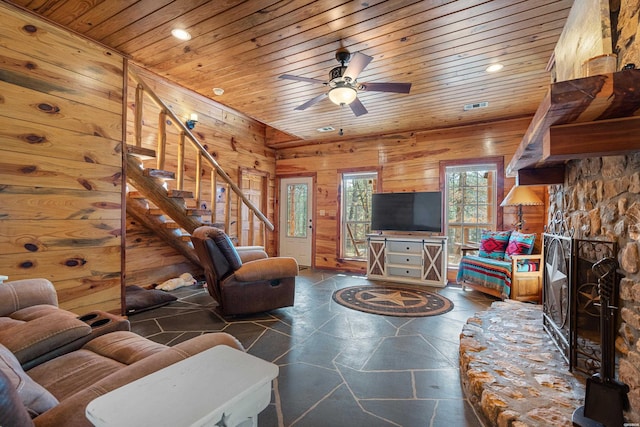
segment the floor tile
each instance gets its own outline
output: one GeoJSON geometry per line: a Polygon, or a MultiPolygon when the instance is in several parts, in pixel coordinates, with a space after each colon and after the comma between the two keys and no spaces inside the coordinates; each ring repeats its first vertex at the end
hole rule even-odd
{"type": "Polygon", "coordinates": [[[180,299],[165,306],[130,316],[132,330],[157,342],[173,345],[203,333],[223,331],[236,337],[249,353],[278,365],[280,374],[274,381],[272,401],[259,416],[259,427],[320,426],[324,427],[361,426],[421,426],[474,427],[482,425],[461,392],[458,366],[459,348],[459,335],[467,318],[489,306],[494,300],[474,291],[464,291],[459,287],[434,288],[429,290],[441,294],[454,302],[454,309],[448,313],[433,317],[407,318],[375,315],[351,310],[332,301],[333,292],[348,286],[360,285],[368,281],[362,276],[307,269],[302,269],[296,281],[295,306],[249,316],[222,316],[215,301],[202,286],[197,285],[170,291],[180,299]]]}

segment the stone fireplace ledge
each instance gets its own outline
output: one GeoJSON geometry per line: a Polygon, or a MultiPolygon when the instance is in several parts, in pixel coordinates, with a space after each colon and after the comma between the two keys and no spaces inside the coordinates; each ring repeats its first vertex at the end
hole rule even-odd
{"type": "Polygon", "coordinates": [[[495,302],[488,310],[469,318],[463,328],[460,338],[460,362],[462,383],[467,397],[488,424],[499,426],[537,426],[541,425],[570,426],[573,411],[584,403],[585,381],[569,372],[568,365],[543,328],[542,319],[542,306],[508,300],[495,302]]]}

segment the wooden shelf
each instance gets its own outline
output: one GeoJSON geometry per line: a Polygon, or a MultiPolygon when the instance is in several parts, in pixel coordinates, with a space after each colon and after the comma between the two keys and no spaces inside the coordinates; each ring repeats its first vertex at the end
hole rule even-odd
{"type": "Polygon", "coordinates": [[[506,169],[507,176],[525,176],[533,182],[524,182],[520,179],[520,184],[542,184],[544,180],[557,179],[560,174],[546,174],[542,169],[561,167],[567,160],[623,154],[640,150],[640,70],[625,70],[614,73],[599,75],[552,84],[547,94],[538,109],[521,143],[506,169]]]}

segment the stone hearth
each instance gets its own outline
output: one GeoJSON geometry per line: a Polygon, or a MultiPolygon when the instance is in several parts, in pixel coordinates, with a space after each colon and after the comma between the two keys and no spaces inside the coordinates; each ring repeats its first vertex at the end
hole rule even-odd
{"type": "Polygon", "coordinates": [[[468,320],[461,333],[460,348],[460,362],[462,383],[469,400],[490,425],[505,426],[538,426],[542,425],[571,426],[571,417],[574,410],[583,404],[585,389],[584,380],[568,372],[568,365],[542,327],[542,306],[508,300],[494,302],[489,310],[478,313],[468,320]]]}

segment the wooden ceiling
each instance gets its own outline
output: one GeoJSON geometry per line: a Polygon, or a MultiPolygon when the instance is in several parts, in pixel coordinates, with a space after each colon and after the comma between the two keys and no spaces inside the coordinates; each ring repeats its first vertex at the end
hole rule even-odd
{"type": "Polygon", "coordinates": [[[10,0],[19,5],[127,55],[135,62],[156,73],[292,136],[310,141],[338,138],[338,129],[343,128],[345,138],[456,126],[487,121],[533,115],[550,84],[550,73],[545,71],[572,4],[573,0],[427,0],[360,0],[246,0],[10,0]],[[278,79],[282,73],[328,81],[330,69],[338,65],[334,53],[342,48],[372,56],[373,60],[358,77],[359,82],[411,82],[410,94],[362,92],[357,95],[369,113],[356,118],[348,107],[340,107],[325,99],[303,111],[293,109],[328,90],[324,85],[278,79]],[[192,39],[184,43],[169,34],[173,28],[183,28],[191,33],[192,39]],[[464,111],[463,105],[488,102],[487,108],[464,111]],[[484,70],[493,63],[504,64],[502,71],[491,74],[484,70]],[[225,89],[222,97],[212,94],[216,86],[225,89]],[[335,128],[333,132],[319,133],[317,129],[328,126],[335,128]]]}

